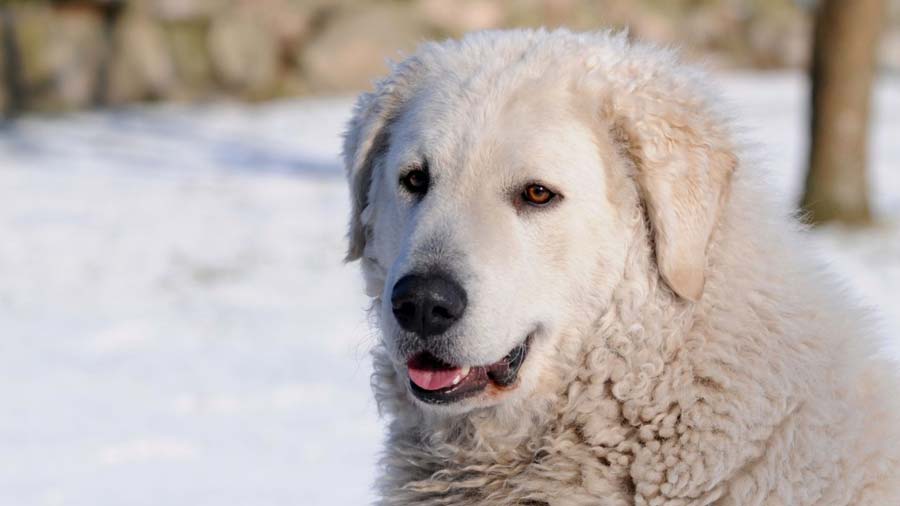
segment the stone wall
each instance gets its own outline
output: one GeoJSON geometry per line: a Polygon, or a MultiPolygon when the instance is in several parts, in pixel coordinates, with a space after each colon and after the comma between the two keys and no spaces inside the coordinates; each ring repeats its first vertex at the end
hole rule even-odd
{"type": "MultiPolygon", "coordinates": [[[[0,3],[0,108],[8,115],[30,110],[54,111],[155,100],[195,100],[227,96],[256,101],[286,95],[347,93],[368,87],[372,78],[386,71],[386,58],[396,58],[422,40],[459,35],[472,29],[518,26],[566,26],[584,30],[602,27],[629,27],[631,35],[682,47],[689,55],[722,67],[778,68],[804,66],[809,50],[810,14],[798,0],[518,0],[514,1],[460,0],[82,0],[55,1],[27,0],[0,3]]],[[[900,0],[893,0],[893,23],[886,36],[882,61],[888,68],[900,69],[900,28],[897,22],[900,0]]]]}

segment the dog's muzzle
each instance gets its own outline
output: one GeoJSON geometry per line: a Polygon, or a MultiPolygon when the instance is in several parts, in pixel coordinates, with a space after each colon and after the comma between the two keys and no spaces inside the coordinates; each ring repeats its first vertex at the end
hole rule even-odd
{"type": "Polygon", "coordinates": [[[517,346],[500,360],[491,364],[479,366],[455,366],[444,362],[428,352],[422,352],[415,355],[408,361],[407,366],[410,390],[417,399],[430,404],[448,404],[483,393],[490,387],[503,390],[513,388],[517,381],[519,371],[527,356],[530,347],[531,335],[523,343],[517,346]]]}

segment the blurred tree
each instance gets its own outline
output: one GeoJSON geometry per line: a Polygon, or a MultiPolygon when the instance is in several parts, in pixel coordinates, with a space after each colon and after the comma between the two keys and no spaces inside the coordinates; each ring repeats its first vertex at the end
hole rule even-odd
{"type": "Polygon", "coordinates": [[[100,2],[98,6],[103,21],[104,47],[99,66],[97,78],[92,95],[92,105],[97,106],[105,106],[109,104],[110,92],[110,75],[115,49],[115,36],[116,26],[124,10],[125,2],[118,0],[106,0],[100,2]]]}
{"type": "Polygon", "coordinates": [[[22,73],[20,55],[17,40],[15,19],[12,9],[6,5],[0,5],[0,57],[2,57],[3,79],[2,83],[6,93],[3,115],[7,118],[17,116],[25,107],[25,89],[21,77],[22,73]]]}
{"type": "Polygon", "coordinates": [[[840,221],[851,223],[865,223],[871,221],[866,172],[871,92],[876,64],[877,45],[885,15],[885,2],[881,0],[821,0],[816,16],[813,54],[811,70],[812,87],[811,142],[805,192],[801,205],[813,222],[840,221]]]}

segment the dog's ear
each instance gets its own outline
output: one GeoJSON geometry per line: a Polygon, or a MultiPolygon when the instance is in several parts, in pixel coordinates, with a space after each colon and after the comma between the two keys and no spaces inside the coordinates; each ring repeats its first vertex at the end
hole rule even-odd
{"type": "Polygon", "coordinates": [[[709,241],[727,194],[731,177],[737,162],[725,124],[707,107],[699,80],[680,77],[677,69],[668,70],[668,77],[659,73],[635,75],[626,69],[627,77],[608,74],[602,79],[601,112],[635,166],[635,175],[653,231],[656,259],[660,275],[672,290],[685,299],[697,302],[703,293],[709,241]]]}
{"type": "Polygon", "coordinates": [[[371,185],[378,162],[385,153],[389,145],[389,127],[401,107],[408,99],[412,92],[412,83],[419,66],[416,58],[411,58],[394,67],[390,76],[376,83],[374,91],[362,94],[357,101],[345,134],[342,153],[350,190],[352,208],[348,233],[349,247],[345,260],[349,262],[360,258],[364,252],[369,233],[367,221],[364,217],[369,204],[369,196],[371,185]]]}
{"type": "Polygon", "coordinates": [[[376,162],[386,151],[389,139],[388,130],[389,116],[379,105],[377,97],[374,93],[366,93],[359,98],[344,138],[343,157],[348,180],[351,200],[351,213],[348,236],[349,246],[345,260],[349,262],[358,259],[363,255],[368,233],[366,224],[364,224],[362,215],[368,206],[371,183],[376,162]]]}

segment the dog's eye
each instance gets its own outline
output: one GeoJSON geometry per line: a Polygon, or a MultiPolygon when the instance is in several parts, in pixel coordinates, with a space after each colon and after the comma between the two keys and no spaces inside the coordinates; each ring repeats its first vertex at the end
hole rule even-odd
{"type": "Polygon", "coordinates": [[[534,206],[544,206],[551,202],[557,195],[555,193],[544,186],[539,184],[529,184],[524,190],[522,194],[523,200],[527,203],[534,206]]]}
{"type": "Polygon", "coordinates": [[[404,174],[400,179],[400,183],[406,190],[412,194],[421,196],[427,192],[429,184],[429,174],[424,168],[416,167],[404,174]]]}

